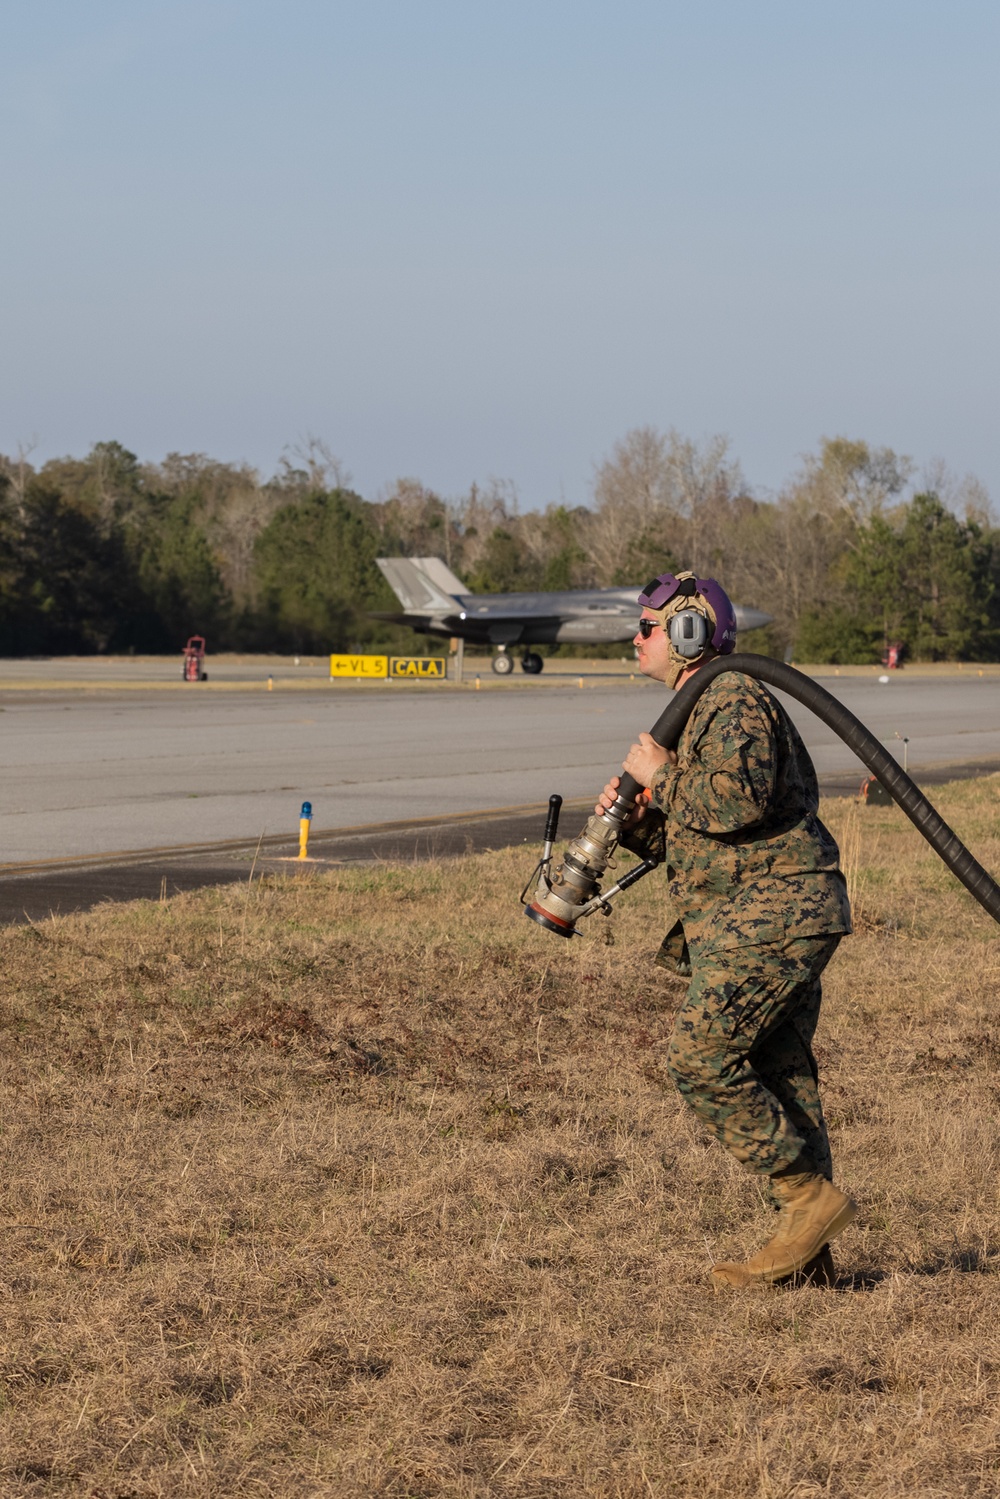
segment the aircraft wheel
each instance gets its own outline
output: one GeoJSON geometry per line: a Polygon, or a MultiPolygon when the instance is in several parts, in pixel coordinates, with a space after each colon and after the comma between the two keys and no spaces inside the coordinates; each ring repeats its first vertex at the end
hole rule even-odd
{"type": "Polygon", "coordinates": [[[503,676],[510,674],[512,672],[514,663],[510,655],[505,652],[501,652],[494,657],[492,663],[492,670],[497,674],[503,676]]]}
{"type": "Polygon", "coordinates": [[[524,657],[521,664],[524,672],[530,674],[540,674],[543,669],[544,662],[542,657],[536,653],[528,652],[524,657]]]}

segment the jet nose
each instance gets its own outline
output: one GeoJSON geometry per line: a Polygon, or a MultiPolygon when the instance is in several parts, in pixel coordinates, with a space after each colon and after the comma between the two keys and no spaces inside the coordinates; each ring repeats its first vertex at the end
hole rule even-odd
{"type": "Polygon", "coordinates": [[[772,621],[773,616],[757,609],[747,607],[737,606],[735,610],[738,630],[750,630],[762,627],[772,621]]]}

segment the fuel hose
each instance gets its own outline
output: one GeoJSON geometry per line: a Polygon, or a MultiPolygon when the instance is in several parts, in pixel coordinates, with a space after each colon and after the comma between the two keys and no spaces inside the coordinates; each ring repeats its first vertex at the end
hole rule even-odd
{"type": "MultiPolygon", "coordinates": [[[[964,887],[996,921],[1000,922],[1000,886],[974,857],[897,762],[851,711],[811,678],[783,663],[758,654],[737,653],[709,659],[682,688],[649,730],[655,742],[673,750],[698,699],[715,678],[726,672],[740,672],[789,694],[830,727],[874,775],[964,887]]],[[[633,776],[622,773],[618,794],[633,801],[642,788],[633,776]]]]}

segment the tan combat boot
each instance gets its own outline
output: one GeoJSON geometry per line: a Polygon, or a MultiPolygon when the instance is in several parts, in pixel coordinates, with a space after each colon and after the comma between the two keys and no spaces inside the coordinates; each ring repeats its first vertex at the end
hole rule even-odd
{"type": "MultiPolygon", "coordinates": [[[[721,1262],[712,1267],[714,1280],[737,1287],[778,1282],[796,1276],[821,1258],[829,1242],[852,1222],[858,1211],[853,1201],[823,1177],[809,1172],[772,1177],[772,1184],[780,1205],[777,1231],[767,1244],[745,1263],[721,1262]]],[[[813,1284],[821,1283],[818,1276],[810,1275],[813,1284]]]]}
{"type": "Polygon", "coordinates": [[[786,1279],[775,1283],[790,1288],[814,1287],[831,1288],[836,1285],[837,1277],[832,1254],[828,1245],[824,1245],[818,1254],[799,1270],[786,1279]]]}

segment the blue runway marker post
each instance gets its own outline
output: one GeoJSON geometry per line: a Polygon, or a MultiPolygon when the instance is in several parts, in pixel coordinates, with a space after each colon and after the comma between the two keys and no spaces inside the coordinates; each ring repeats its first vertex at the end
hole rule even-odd
{"type": "Polygon", "coordinates": [[[308,801],[304,801],[301,806],[299,826],[299,850],[298,859],[303,860],[308,859],[308,842],[310,825],[312,818],[312,804],[308,801]]]}

